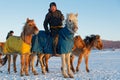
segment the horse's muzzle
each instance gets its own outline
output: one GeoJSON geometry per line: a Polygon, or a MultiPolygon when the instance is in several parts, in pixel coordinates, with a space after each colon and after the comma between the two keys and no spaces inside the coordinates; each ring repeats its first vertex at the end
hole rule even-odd
{"type": "Polygon", "coordinates": [[[73,29],[74,32],[77,32],[78,28],[77,26],[74,26],[73,29]]]}

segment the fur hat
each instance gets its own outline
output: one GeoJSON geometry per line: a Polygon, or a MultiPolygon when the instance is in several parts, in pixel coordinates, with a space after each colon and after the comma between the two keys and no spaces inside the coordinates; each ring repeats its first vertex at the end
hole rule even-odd
{"type": "Polygon", "coordinates": [[[56,3],[55,2],[51,2],[50,5],[50,7],[55,6],[56,6],[56,3]]]}

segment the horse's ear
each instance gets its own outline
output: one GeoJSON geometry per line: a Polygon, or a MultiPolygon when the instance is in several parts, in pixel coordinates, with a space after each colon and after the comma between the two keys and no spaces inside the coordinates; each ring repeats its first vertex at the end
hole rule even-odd
{"type": "Polygon", "coordinates": [[[100,35],[96,35],[96,38],[99,39],[100,37],[100,35]]]}
{"type": "Polygon", "coordinates": [[[29,19],[29,18],[27,18],[26,20],[28,23],[29,19]]]}
{"type": "Polygon", "coordinates": [[[78,13],[76,13],[75,16],[78,17],[78,13]]]}

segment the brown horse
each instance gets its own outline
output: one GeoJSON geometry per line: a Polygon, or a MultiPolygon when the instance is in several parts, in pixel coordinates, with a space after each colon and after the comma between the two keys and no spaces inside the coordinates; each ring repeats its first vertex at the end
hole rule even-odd
{"type": "Polygon", "coordinates": [[[0,42],[0,60],[2,57],[2,50],[4,46],[5,42],[0,42]]]}
{"type": "MultiPolygon", "coordinates": [[[[102,49],[103,45],[102,40],[101,40],[99,35],[90,35],[92,36],[87,36],[83,41],[82,38],[79,36],[75,36],[74,39],[74,45],[70,59],[71,66],[71,70],[75,73],[75,68],[74,70],[73,64],[75,56],[79,56],[78,60],[78,64],[76,70],[79,71],[79,66],[81,62],[83,57],[85,58],[86,70],[88,72],[89,72],[88,65],[88,60],[91,49],[94,47],[100,50],[102,49]]],[[[44,65],[46,66],[46,71],[49,72],[48,65],[48,61],[51,56],[50,54],[46,54],[43,58],[44,65]]],[[[37,67],[38,65],[38,59],[36,65],[37,67]]]]}
{"type": "MultiPolygon", "coordinates": [[[[85,45],[85,47],[80,49],[81,48],[76,48],[72,51],[71,60],[71,68],[74,73],[75,71],[75,70],[73,66],[74,59],[74,55],[79,56],[78,61],[77,68],[76,66],[76,71],[79,71],[79,67],[83,57],[84,57],[86,66],[86,71],[89,72],[88,64],[88,60],[90,53],[90,52],[92,49],[93,48],[97,48],[95,49],[101,50],[103,48],[103,44],[101,39],[99,35],[90,35],[92,36],[87,36],[83,41],[85,45]]],[[[75,36],[78,37],[80,36],[75,36]]]]}
{"type": "Polygon", "coordinates": [[[7,60],[7,56],[2,60],[3,49],[5,44],[5,42],[0,42],[0,63],[3,63],[1,64],[0,65],[0,66],[5,65],[5,64],[7,60]]]}
{"type": "MultiPolygon", "coordinates": [[[[9,54],[13,54],[14,56],[15,53],[19,53],[21,56],[21,73],[20,71],[21,76],[23,76],[25,71],[25,75],[28,76],[29,75],[28,70],[29,64],[29,60],[31,45],[32,35],[39,33],[37,32],[39,31],[34,22],[34,20],[31,20],[27,18],[26,22],[23,28],[23,30],[20,37],[15,36],[11,36],[10,39],[9,37],[5,43],[5,45],[3,49],[3,54],[5,55],[9,54]]],[[[5,60],[4,59],[4,58],[0,61],[4,61],[3,62],[0,63],[0,64],[4,63],[5,60]]]]}
{"type": "MultiPolygon", "coordinates": [[[[7,55],[4,59],[2,63],[2,53],[3,54],[4,54],[3,51],[5,43],[6,42],[0,42],[0,58],[1,60],[0,64],[1,62],[3,66],[4,64],[5,66],[5,64],[8,58],[8,72],[10,75],[10,68],[11,60],[11,56],[12,55],[8,54],[7,55]]],[[[16,73],[17,72],[16,65],[17,54],[14,54],[13,57],[13,64],[14,72],[16,73]]]]}

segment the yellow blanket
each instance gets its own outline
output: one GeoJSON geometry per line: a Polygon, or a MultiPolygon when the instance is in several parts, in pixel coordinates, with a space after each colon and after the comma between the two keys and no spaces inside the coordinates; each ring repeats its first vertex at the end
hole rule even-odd
{"type": "Polygon", "coordinates": [[[6,42],[3,50],[4,54],[18,53],[23,54],[30,54],[30,52],[31,46],[25,43],[20,37],[12,36],[8,38],[6,42]]]}

